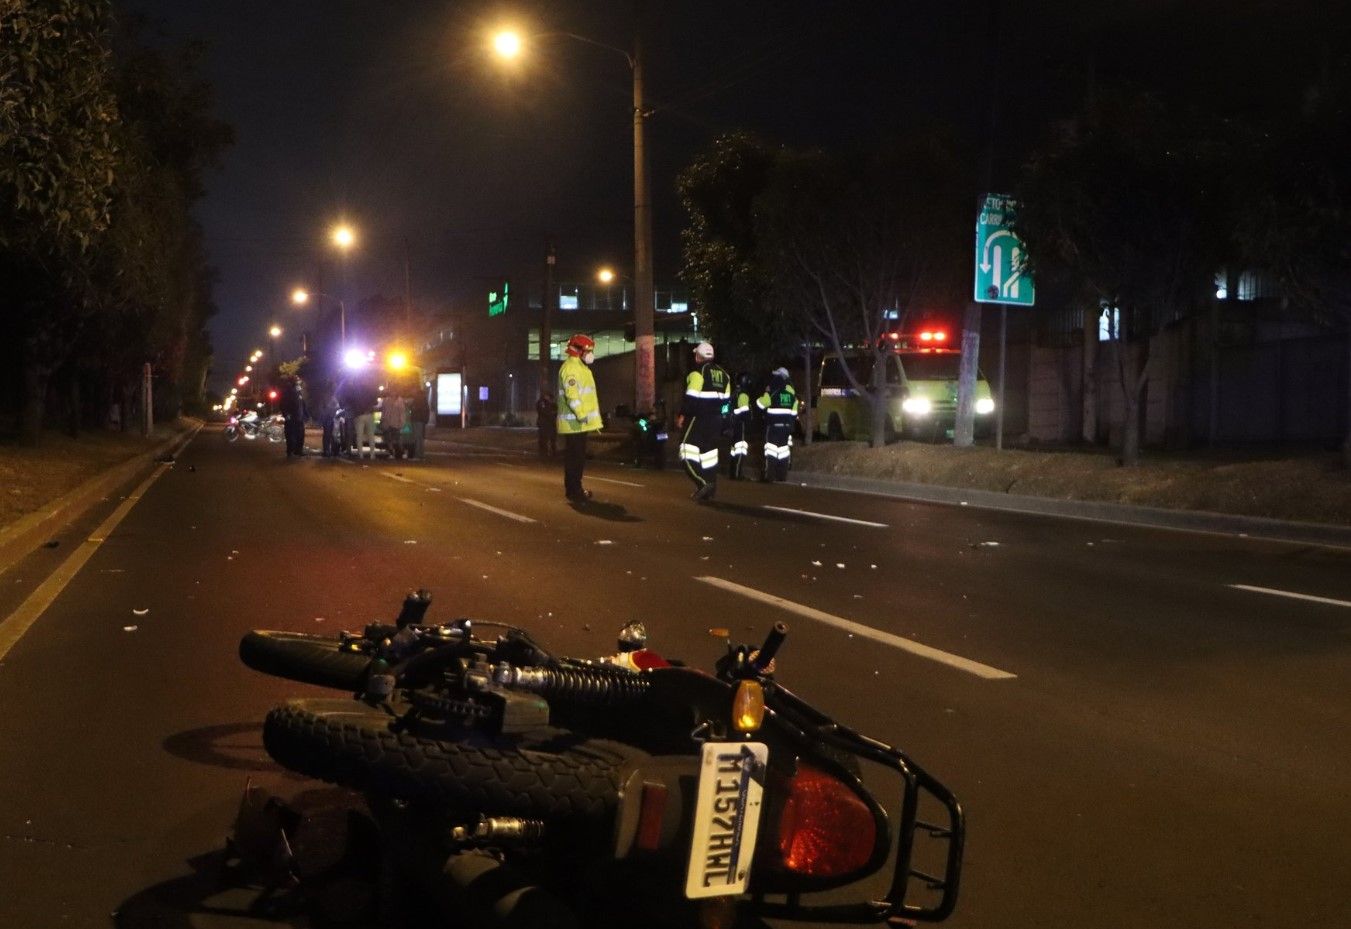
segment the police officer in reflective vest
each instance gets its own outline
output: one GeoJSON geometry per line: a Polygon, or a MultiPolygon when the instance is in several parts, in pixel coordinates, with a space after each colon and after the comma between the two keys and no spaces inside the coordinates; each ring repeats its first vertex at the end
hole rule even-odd
{"type": "Polygon", "coordinates": [[[764,481],[785,481],[790,466],[793,427],[799,410],[799,404],[787,370],[781,366],[772,372],[770,382],[765,392],[757,401],[757,406],[765,415],[764,464],[764,481]]]}
{"type": "Polygon", "coordinates": [[[594,379],[589,367],[594,361],[594,339],[584,334],[574,334],[566,345],[566,358],[559,370],[557,413],[557,432],[564,437],[565,451],[564,462],[565,494],[568,500],[583,502],[593,497],[591,492],[583,489],[582,481],[586,455],[587,434],[602,429],[602,421],[594,379]]]}
{"type": "Polygon", "coordinates": [[[696,486],[692,499],[702,502],[712,499],[715,493],[718,468],[718,450],[724,419],[730,408],[731,381],[726,371],[714,362],[714,348],[709,342],[701,342],[694,349],[695,368],[688,375],[680,414],[677,418],[677,428],[683,429],[679,453],[684,466],[696,486]]]}
{"type": "Polygon", "coordinates": [[[737,387],[732,412],[732,444],[730,450],[729,477],[734,480],[741,480],[744,464],[749,452],[748,433],[752,417],[751,400],[751,375],[742,373],[737,379],[737,387]]]}

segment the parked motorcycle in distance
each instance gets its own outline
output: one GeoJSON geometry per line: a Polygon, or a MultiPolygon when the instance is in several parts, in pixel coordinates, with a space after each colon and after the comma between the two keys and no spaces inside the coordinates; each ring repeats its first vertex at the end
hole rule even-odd
{"type": "Polygon", "coordinates": [[[418,900],[445,926],[750,927],[771,919],[899,925],[946,919],[956,905],[964,840],[964,815],[954,795],[900,750],[852,731],[790,692],[773,674],[788,629],[780,622],[758,648],[731,643],[711,674],[666,660],[646,648],[646,631],[636,622],[621,631],[618,654],[593,661],[553,656],[521,628],[460,618],[445,624],[425,624],[429,593],[410,594],[398,619],[338,637],[254,630],[240,642],[244,664],[272,675],[354,693],[356,697],[294,699],[267,714],[263,742],[271,757],[290,770],[363,793],[362,819],[366,858],[378,862],[378,911],[387,916],[418,900]],[[889,812],[865,783],[884,773],[899,790],[889,812]]]}
{"type": "Polygon", "coordinates": [[[261,418],[256,411],[251,410],[239,415],[231,415],[223,431],[223,435],[227,442],[233,443],[241,437],[252,440],[262,437],[273,443],[279,443],[285,440],[285,421],[283,415],[277,414],[261,418]]]}

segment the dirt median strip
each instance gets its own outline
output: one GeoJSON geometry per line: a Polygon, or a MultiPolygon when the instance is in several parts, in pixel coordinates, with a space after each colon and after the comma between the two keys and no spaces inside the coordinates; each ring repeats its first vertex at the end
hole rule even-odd
{"type": "Polygon", "coordinates": [[[129,482],[156,459],[167,454],[176,454],[191,441],[204,425],[198,422],[186,431],[175,435],[151,449],[145,451],[87,480],[40,509],[0,528],[0,573],[4,573],[43,541],[62,531],[113,490],[129,482]]]}

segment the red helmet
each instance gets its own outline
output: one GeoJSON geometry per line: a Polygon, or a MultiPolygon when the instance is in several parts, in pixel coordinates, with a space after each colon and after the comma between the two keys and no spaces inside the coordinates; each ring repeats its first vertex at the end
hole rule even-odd
{"type": "Polygon", "coordinates": [[[580,357],[589,352],[593,352],[595,347],[594,339],[585,334],[579,333],[574,335],[567,341],[566,351],[568,355],[575,357],[580,357]]]}

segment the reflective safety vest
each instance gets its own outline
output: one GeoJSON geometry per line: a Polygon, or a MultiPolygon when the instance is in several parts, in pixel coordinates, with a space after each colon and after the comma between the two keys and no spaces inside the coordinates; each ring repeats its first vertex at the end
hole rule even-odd
{"type": "Polygon", "coordinates": [[[757,401],[757,407],[763,411],[766,421],[764,452],[766,458],[787,458],[791,453],[793,425],[799,410],[799,403],[791,382],[776,388],[771,386],[757,401]]]}
{"type": "Polygon", "coordinates": [[[687,418],[719,419],[730,411],[731,379],[727,372],[715,362],[709,362],[688,373],[686,389],[682,402],[681,412],[687,418]]]}
{"type": "Polygon", "coordinates": [[[601,430],[602,423],[598,399],[593,375],[585,363],[578,357],[570,356],[563,363],[559,371],[557,428],[560,434],[575,434],[601,430]]]}
{"type": "Polygon", "coordinates": [[[745,456],[749,453],[749,444],[746,438],[747,430],[751,420],[751,402],[748,394],[743,390],[738,392],[732,412],[733,420],[733,443],[729,453],[734,457],[745,456]]]}

